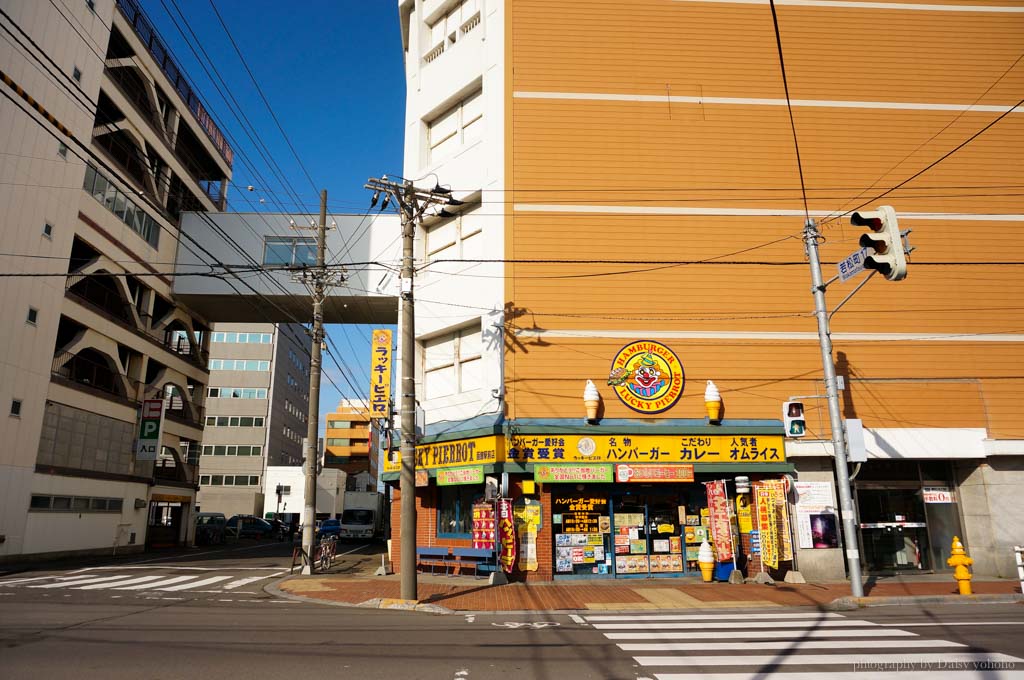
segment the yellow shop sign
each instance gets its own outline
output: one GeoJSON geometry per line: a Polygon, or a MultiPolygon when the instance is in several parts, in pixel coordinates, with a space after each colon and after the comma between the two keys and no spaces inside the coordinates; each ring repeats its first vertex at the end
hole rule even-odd
{"type": "MultiPolygon", "coordinates": [[[[416,469],[433,469],[491,464],[505,461],[504,438],[496,435],[463,439],[420,445],[415,448],[416,464],[416,469]]],[[[385,456],[384,472],[400,472],[401,468],[399,451],[390,456],[385,456]]]]}
{"type": "Polygon", "coordinates": [[[742,463],[786,462],[783,437],[778,435],[557,435],[519,435],[509,439],[507,460],[522,463],[560,463],[564,462],[613,463],[742,463]]]}

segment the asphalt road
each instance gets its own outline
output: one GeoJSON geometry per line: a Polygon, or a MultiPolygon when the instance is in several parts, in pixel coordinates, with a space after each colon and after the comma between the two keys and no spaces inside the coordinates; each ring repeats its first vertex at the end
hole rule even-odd
{"type": "MultiPolygon", "coordinates": [[[[549,680],[598,678],[611,679],[703,680],[753,678],[876,678],[898,670],[897,680],[1024,677],[1024,605],[968,605],[876,608],[830,615],[806,608],[773,608],[754,611],[607,612],[437,615],[418,612],[345,608],[264,597],[256,601],[194,597],[177,601],[103,598],[103,589],[55,595],[64,589],[6,588],[0,600],[0,676],[7,680],[72,677],[86,679],[339,677],[343,678],[488,680],[506,678],[549,680]]],[[[202,562],[254,562],[213,556],[202,562]]]]}

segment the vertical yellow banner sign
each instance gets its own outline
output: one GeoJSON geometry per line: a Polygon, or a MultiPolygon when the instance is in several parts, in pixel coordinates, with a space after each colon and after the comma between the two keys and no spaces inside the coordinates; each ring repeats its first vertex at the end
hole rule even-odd
{"type": "Polygon", "coordinates": [[[373,330],[372,337],[371,357],[370,408],[370,418],[387,418],[389,414],[389,409],[391,381],[392,347],[392,331],[388,329],[373,330]]]}

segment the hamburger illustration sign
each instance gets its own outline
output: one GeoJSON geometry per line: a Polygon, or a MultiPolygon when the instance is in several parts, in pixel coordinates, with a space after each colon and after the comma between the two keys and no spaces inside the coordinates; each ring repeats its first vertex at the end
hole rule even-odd
{"type": "Polygon", "coordinates": [[[665,345],[654,341],[638,340],[623,347],[613,359],[608,382],[622,402],[634,411],[653,414],[664,412],[673,406],[682,394],[685,380],[683,366],[677,355],[665,345]]]}

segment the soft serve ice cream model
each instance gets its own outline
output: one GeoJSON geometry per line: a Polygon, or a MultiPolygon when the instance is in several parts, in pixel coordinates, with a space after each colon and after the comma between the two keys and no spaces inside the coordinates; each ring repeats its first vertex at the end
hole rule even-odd
{"type": "Polygon", "coordinates": [[[594,383],[588,379],[586,383],[584,394],[584,401],[587,413],[587,421],[593,421],[597,419],[597,413],[600,401],[600,395],[594,383]]]}
{"type": "Polygon", "coordinates": [[[705,392],[705,404],[709,421],[716,422],[720,420],[722,405],[721,395],[716,385],[708,379],[705,392]]]}

